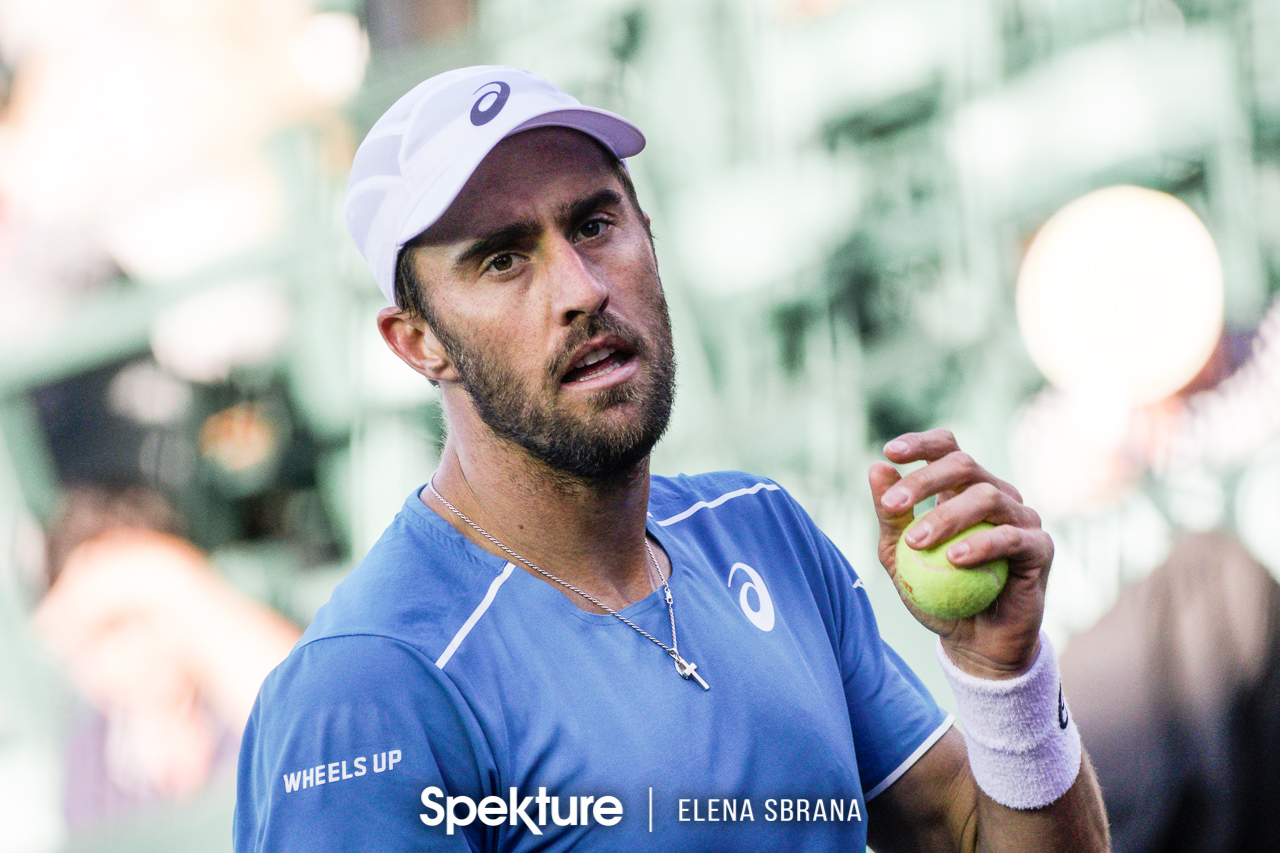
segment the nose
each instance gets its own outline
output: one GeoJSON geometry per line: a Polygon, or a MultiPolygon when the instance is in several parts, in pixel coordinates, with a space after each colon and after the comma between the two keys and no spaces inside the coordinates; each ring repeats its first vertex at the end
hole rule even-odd
{"type": "Polygon", "coordinates": [[[550,253],[550,263],[548,268],[551,306],[554,315],[565,325],[571,324],[581,315],[593,315],[604,311],[609,301],[609,289],[597,270],[579,252],[572,242],[563,238],[558,238],[553,241],[550,253]]]}

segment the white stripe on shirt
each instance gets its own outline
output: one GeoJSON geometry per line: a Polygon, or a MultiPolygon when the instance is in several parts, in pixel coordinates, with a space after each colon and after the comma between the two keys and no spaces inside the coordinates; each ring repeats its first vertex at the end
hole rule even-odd
{"type": "Polygon", "coordinates": [[[484,598],[455,635],[435,664],[442,669],[451,658],[459,646],[492,603],[501,585],[511,574],[515,567],[513,563],[507,562],[502,572],[492,581],[484,598]]]}
{"type": "Polygon", "coordinates": [[[722,495],[709,502],[699,501],[684,511],[667,519],[657,522],[661,526],[665,527],[683,520],[704,508],[714,508],[733,498],[754,494],[761,490],[780,490],[781,486],[771,483],[759,483],[754,486],[733,491],[722,495]]]}
{"type": "Polygon", "coordinates": [[[949,730],[955,722],[955,718],[949,714],[940,726],[925,739],[912,754],[870,791],[864,793],[864,801],[868,802],[881,793],[904,774],[921,756],[949,730]]]}

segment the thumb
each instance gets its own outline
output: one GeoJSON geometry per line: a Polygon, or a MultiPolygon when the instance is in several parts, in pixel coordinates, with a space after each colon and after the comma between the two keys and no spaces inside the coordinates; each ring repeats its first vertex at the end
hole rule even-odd
{"type": "Polygon", "coordinates": [[[914,518],[913,506],[908,506],[903,510],[894,511],[887,509],[881,501],[885,493],[903,478],[894,466],[886,462],[875,462],[870,467],[868,477],[873,501],[882,532],[891,531],[895,538],[909,525],[914,518]]]}
{"type": "Polygon", "coordinates": [[[914,519],[913,507],[909,505],[904,509],[895,512],[884,507],[881,499],[887,490],[902,479],[896,468],[887,462],[875,462],[870,468],[868,477],[872,496],[879,524],[878,558],[890,575],[896,577],[896,549],[899,537],[914,519]]]}

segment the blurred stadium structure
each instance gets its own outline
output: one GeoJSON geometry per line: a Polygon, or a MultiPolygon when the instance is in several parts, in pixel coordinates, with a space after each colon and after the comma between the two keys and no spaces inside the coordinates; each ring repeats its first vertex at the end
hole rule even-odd
{"type": "Polygon", "coordinates": [[[885,440],[903,431],[948,425],[973,454],[1043,507],[1059,549],[1046,626],[1059,643],[1094,624],[1128,584],[1161,563],[1179,530],[1233,531],[1274,574],[1279,572],[1280,418],[1277,332],[1256,336],[1280,282],[1280,0],[599,0],[0,0],[0,827],[0,851],[229,849],[230,796],[225,767],[202,795],[79,832],[63,816],[64,735],[74,704],[26,624],[48,584],[42,533],[56,524],[68,486],[142,487],[168,496],[187,533],[231,584],[303,625],[433,467],[441,427],[434,391],[387,353],[372,324],[381,299],[340,223],[346,169],[356,141],[393,99],[430,74],[463,64],[515,63],[543,74],[586,102],[624,113],[646,130],[650,144],[631,169],[652,218],[677,335],[681,385],[671,432],[655,456],[658,473],[731,467],[763,472],[793,489],[866,577],[886,634],[948,703],[926,636],[910,624],[877,565],[864,470],[885,440]],[[1174,270],[1200,264],[1183,289],[1160,289],[1170,266],[1135,258],[1097,304],[1072,305],[1074,322],[1135,341],[1127,352],[1141,365],[1187,362],[1179,381],[1147,397],[1105,382],[1055,389],[1030,358],[1045,336],[1065,336],[1064,358],[1091,353],[1071,329],[1019,325],[1017,283],[1027,246],[1052,213],[1093,190],[1129,184],[1171,194],[1207,228],[1208,251],[1185,260],[1181,238],[1166,247],[1174,270]],[[1186,329],[1142,323],[1164,302],[1197,305],[1186,329]]]}

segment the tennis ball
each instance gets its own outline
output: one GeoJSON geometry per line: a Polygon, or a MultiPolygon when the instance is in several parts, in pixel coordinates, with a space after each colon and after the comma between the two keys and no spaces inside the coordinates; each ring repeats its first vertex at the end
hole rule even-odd
{"type": "Polygon", "coordinates": [[[906,543],[905,534],[899,539],[896,549],[896,568],[898,584],[905,594],[924,612],[936,617],[948,619],[968,618],[987,608],[997,597],[1006,583],[1008,572],[1007,560],[998,559],[974,568],[957,568],[946,559],[945,552],[949,547],[976,532],[993,528],[993,524],[981,522],[931,548],[916,551],[906,543]]]}

